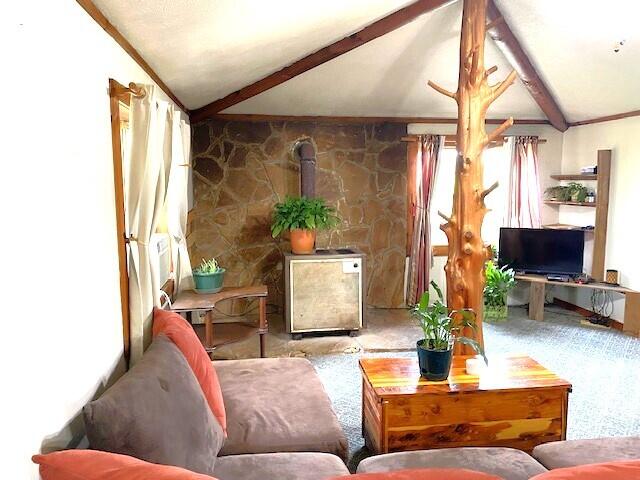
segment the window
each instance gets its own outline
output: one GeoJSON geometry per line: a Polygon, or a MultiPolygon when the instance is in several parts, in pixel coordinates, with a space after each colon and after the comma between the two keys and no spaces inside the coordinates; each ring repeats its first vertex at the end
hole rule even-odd
{"type": "MultiPolygon", "coordinates": [[[[500,186],[486,198],[486,205],[490,210],[485,217],[482,230],[482,237],[485,242],[497,246],[499,239],[499,229],[503,226],[507,207],[510,161],[510,149],[506,142],[504,145],[485,150],[483,157],[484,161],[484,182],[485,188],[498,181],[500,186]]],[[[451,213],[455,177],[456,159],[457,153],[455,148],[448,147],[442,152],[436,176],[430,214],[431,222],[432,245],[447,245],[446,235],[440,229],[440,218],[437,214],[438,209],[446,214],[451,213]]]]}

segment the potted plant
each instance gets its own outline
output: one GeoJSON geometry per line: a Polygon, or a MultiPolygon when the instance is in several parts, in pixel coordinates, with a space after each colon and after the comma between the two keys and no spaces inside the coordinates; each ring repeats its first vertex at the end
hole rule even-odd
{"type": "Polygon", "coordinates": [[[589,193],[589,189],[586,186],[576,182],[571,182],[566,186],[570,189],[571,199],[573,202],[577,202],[584,203],[586,200],[587,194],[589,193]]]}
{"type": "Polygon", "coordinates": [[[273,222],[271,228],[271,233],[274,238],[286,231],[290,232],[291,251],[296,254],[308,254],[313,253],[317,229],[328,229],[337,225],[339,221],[334,208],[327,206],[324,200],[320,198],[292,197],[287,196],[284,202],[278,203],[274,206],[273,222]]]}
{"type": "Polygon", "coordinates": [[[559,186],[555,186],[547,188],[545,192],[550,200],[555,200],[563,202],[569,201],[571,198],[572,192],[570,187],[566,185],[559,186]]]}
{"type": "Polygon", "coordinates": [[[508,314],[507,297],[508,292],[514,288],[515,284],[515,274],[514,270],[506,266],[497,267],[494,261],[487,261],[485,268],[485,275],[486,281],[484,291],[484,320],[506,320],[508,314]]]}
{"type": "Polygon", "coordinates": [[[429,291],[423,293],[418,304],[414,305],[411,309],[411,314],[417,319],[425,337],[417,342],[417,349],[420,371],[421,375],[432,381],[441,381],[448,378],[453,354],[453,348],[456,342],[469,345],[487,361],[482,348],[476,340],[459,335],[463,329],[468,327],[475,331],[476,327],[476,314],[471,310],[467,309],[450,311],[444,303],[442,292],[436,283],[432,281],[431,285],[439,297],[431,304],[429,291]]]}
{"type": "Polygon", "coordinates": [[[221,290],[224,277],[225,269],[219,266],[215,258],[208,260],[203,259],[201,264],[192,271],[195,287],[195,292],[204,294],[218,292],[221,290]]]}

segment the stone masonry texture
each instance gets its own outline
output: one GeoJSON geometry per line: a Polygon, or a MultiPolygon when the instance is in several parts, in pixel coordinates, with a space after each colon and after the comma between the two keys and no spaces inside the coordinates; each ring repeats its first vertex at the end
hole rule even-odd
{"type": "Polygon", "coordinates": [[[406,243],[406,146],[400,139],[406,132],[406,126],[401,124],[343,124],[304,122],[244,122],[212,120],[193,125],[192,146],[194,165],[194,185],[193,240],[190,254],[194,267],[204,258],[216,257],[221,265],[226,268],[225,286],[241,286],[265,283],[269,288],[269,303],[282,306],[284,299],[282,269],[283,252],[289,248],[288,239],[273,239],[269,233],[273,206],[287,195],[299,196],[299,163],[293,154],[293,146],[299,139],[310,139],[317,151],[316,180],[316,195],[335,207],[342,221],[334,230],[318,233],[316,248],[356,247],[367,254],[367,304],[380,307],[401,307],[403,303],[403,285],[406,243]]]}

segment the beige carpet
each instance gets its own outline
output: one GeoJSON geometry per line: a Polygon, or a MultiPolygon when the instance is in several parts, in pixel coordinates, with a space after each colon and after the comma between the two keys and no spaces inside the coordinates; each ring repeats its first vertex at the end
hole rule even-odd
{"type": "MultiPolygon", "coordinates": [[[[267,357],[287,357],[291,356],[302,357],[338,353],[355,353],[361,351],[375,352],[380,351],[404,351],[414,349],[416,340],[420,335],[420,331],[408,314],[407,310],[401,309],[382,309],[368,308],[367,313],[368,328],[362,330],[358,337],[350,337],[345,334],[307,334],[300,340],[293,340],[290,335],[286,333],[282,316],[277,314],[269,315],[269,332],[266,337],[267,357]]],[[[215,359],[228,359],[257,358],[259,354],[258,336],[217,348],[211,356],[215,359]]]]}

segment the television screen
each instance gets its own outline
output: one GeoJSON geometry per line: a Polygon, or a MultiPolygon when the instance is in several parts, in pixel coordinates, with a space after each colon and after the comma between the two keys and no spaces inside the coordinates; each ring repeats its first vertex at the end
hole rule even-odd
{"type": "Polygon", "coordinates": [[[584,241],[584,231],[574,230],[533,229],[519,228],[501,228],[499,244],[499,258],[498,262],[500,266],[507,265],[517,271],[540,274],[557,274],[575,275],[583,273],[584,241]]]}

